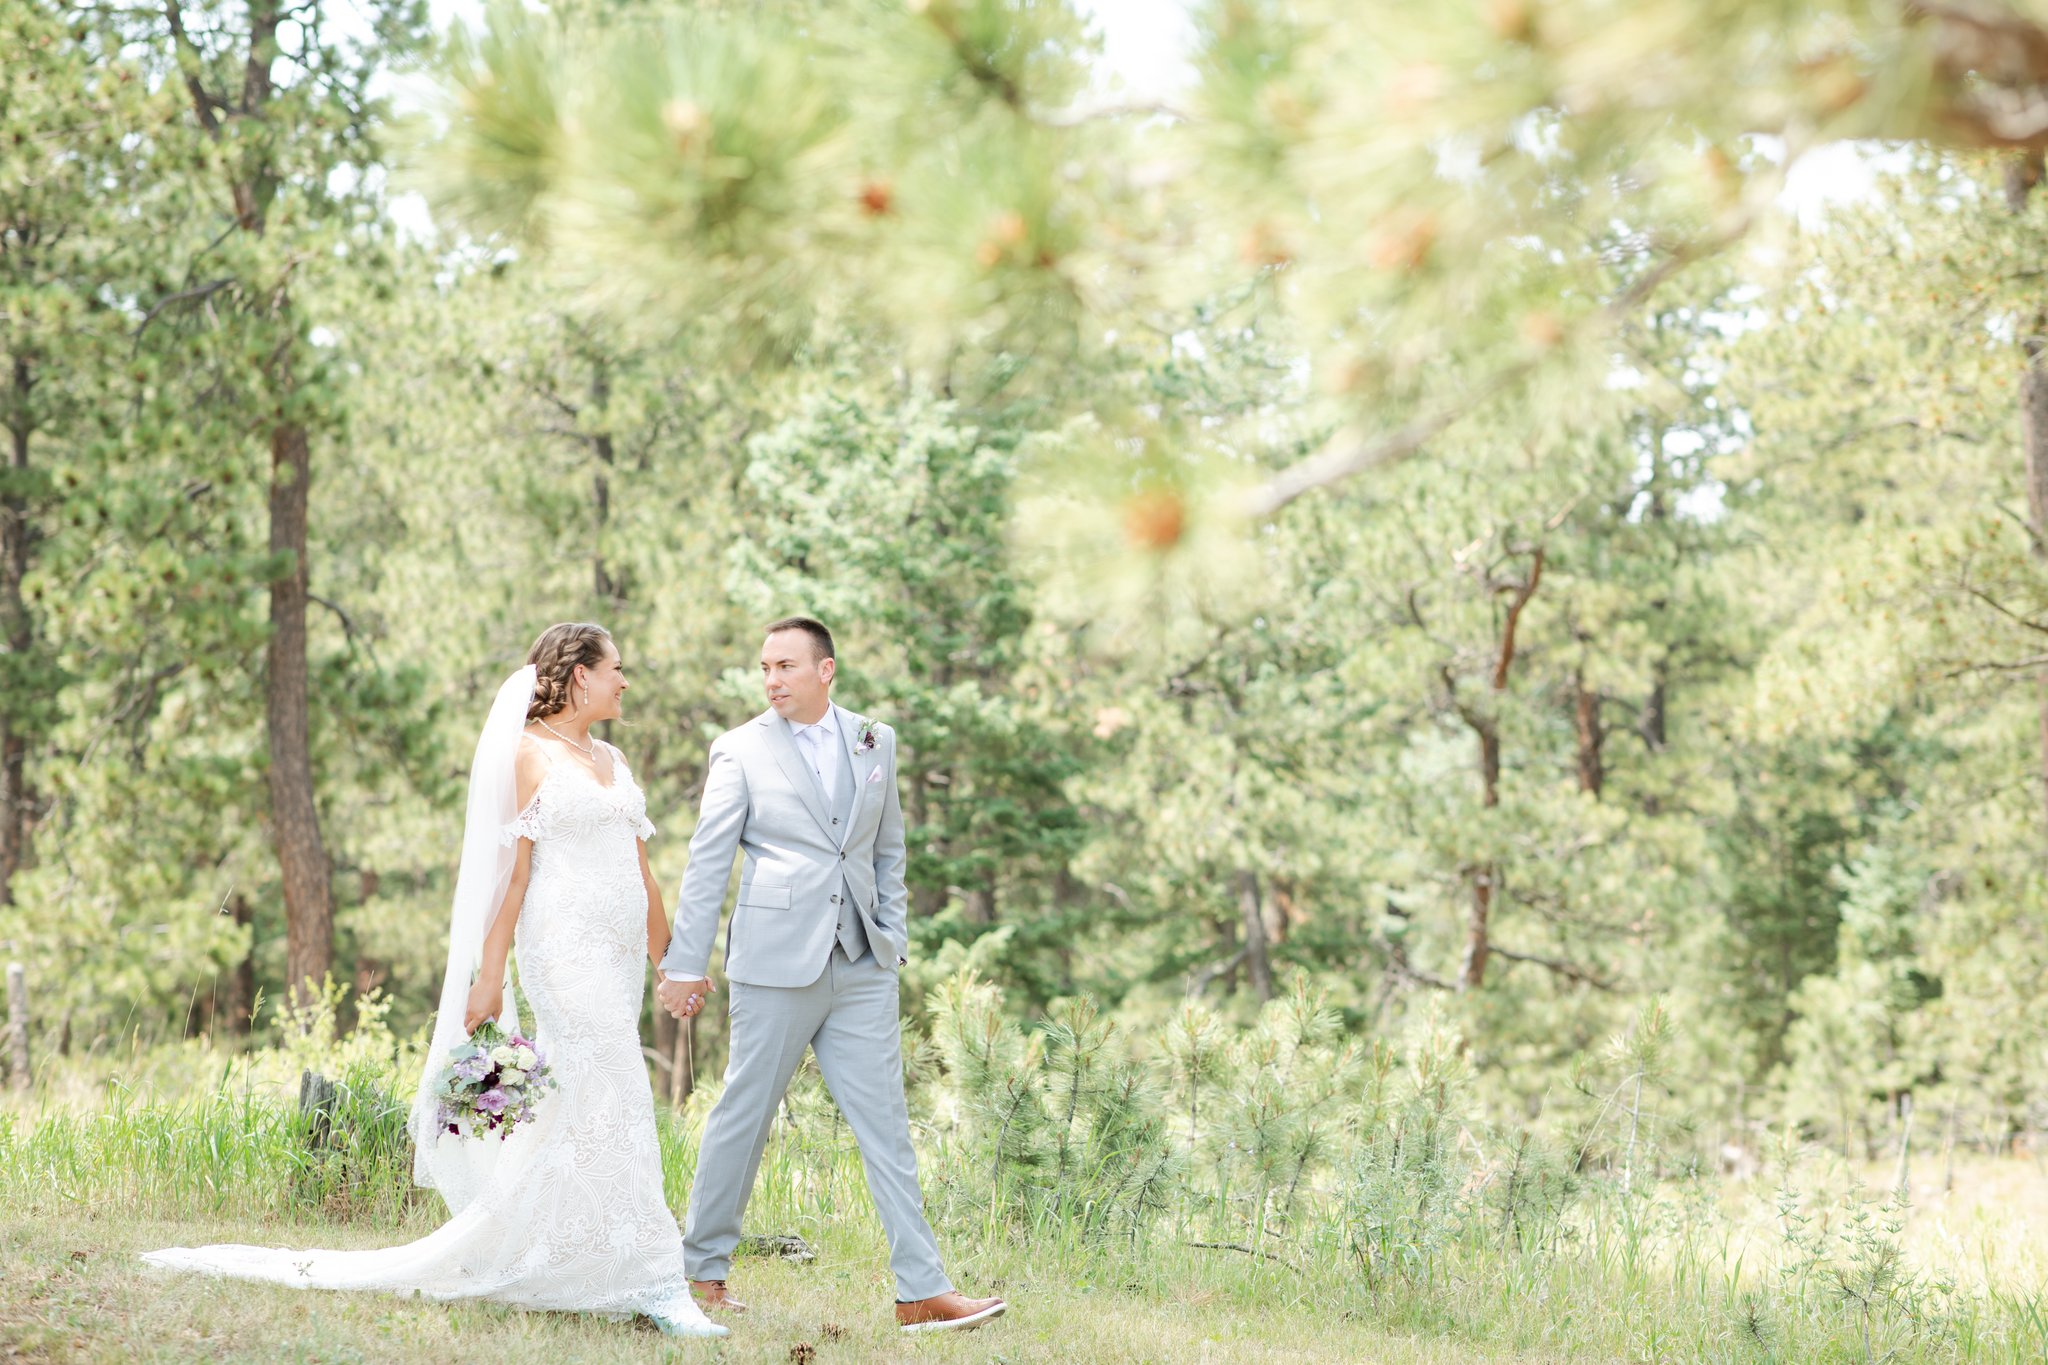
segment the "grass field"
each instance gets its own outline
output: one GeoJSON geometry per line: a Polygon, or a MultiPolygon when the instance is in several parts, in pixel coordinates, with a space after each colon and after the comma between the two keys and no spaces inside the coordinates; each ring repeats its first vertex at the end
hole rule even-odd
{"type": "MultiPolygon", "coordinates": [[[[2048,1178],[2031,1159],[1957,1159],[1926,1158],[1911,1171],[1916,1203],[1900,1208],[1873,1194],[1897,1174],[1810,1153],[1787,1182],[1774,1170],[1747,1184],[1670,1179],[1626,1199],[1594,1180],[1535,1235],[1519,1229],[1479,1168],[1455,1170],[1445,1198],[1383,1171],[1350,1188],[1332,1171],[1292,1218],[1255,1227],[1234,1219],[1233,1202],[1188,1191],[1174,1210],[1112,1237],[987,1189],[987,1164],[935,1131],[922,1132],[927,1193],[953,1275],[965,1291],[1003,1293],[1012,1313],[976,1333],[905,1339],[894,1330],[886,1256],[850,1141],[828,1110],[800,1104],[771,1147],[748,1219],[753,1232],[798,1234],[816,1253],[808,1263],[746,1258],[735,1267],[735,1291],[754,1306],[724,1343],[671,1343],[646,1324],[214,1281],[143,1267],[142,1250],[227,1240],[285,1246],[375,1247],[418,1237],[439,1219],[439,1202],[408,1187],[401,1119],[375,1092],[346,1099],[335,1120],[339,1140],[316,1150],[292,1104],[228,1086],[175,1100],[110,1086],[93,1097],[57,1087],[0,1115],[0,1361],[492,1361],[512,1365],[614,1360],[1115,1362],[1374,1361],[2038,1362],[2048,1358],[2048,1296],[2043,1295],[2048,1178]]],[[[670,1202],[681,1210],[695,1153],[692,1123],[665,1117],[661,1131],[670,1202]]]]}
{"type": "Polygon", "coordinates": [[[1225,1253],[1164,1253],[1143,1280],[1124,1281],[1019,1251],[1009,1257],[953,1256],[956,1276],[1011,1298],[1012,1313],[976,1332],[907,1338],[894,1331],[885,1261],[870,1249],[845,1252],[827,1245],[814,1263],[742,1262],[734,1277],[752,1307],[724,1343],[669,1342],[643,1322],[621,1323],[492,1307],[411,1303],[381,1296],[312,1292],[183,1277],[141,1266],[134,1253],[156,1246],[240,1237],[366,1248],[389,1240],[376,1229],[314,1224],[256,1229],[230,1220],[199,1223],[127,1217],[82,1217],[70,1223],[12,1221],[0,1246],[0,1336],[10,1359],[36,1361],[498,1361],[510,1365],[562,1365],[575,1361],[1239,1361],[1552,1361],[1629,1358],[1569,1345],[1573,1331],[1546,1345],[1539,1330],[1520,1340],[1484,1340],[1451,1330],[1416,1331],[1374,1322],[1352,1304],[1329,1302],[1298,1276],[1225,1253]]]}

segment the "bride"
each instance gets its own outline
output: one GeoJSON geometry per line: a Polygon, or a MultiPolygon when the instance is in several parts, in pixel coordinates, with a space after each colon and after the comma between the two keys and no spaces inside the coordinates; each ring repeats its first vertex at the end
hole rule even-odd
{"type": "Polygon", "coordinates": [[[595,624],[559,624],[539,636],[524,667],[502,685],[483,731],[473,765],[448,964],[430,1049],[411,1115],[416,1182],[439,1189],[452,1217],[429,1236],[404,1246],[369,1251],[298,1251],[237,1245],[166,1249],[143,1257],[155,1266],[314,1288],[395,1291],[442,1299],[489,1299],[527,1308],[647,1316],[671,1336],[725,1336],[727,1329],[706,1319],[688,1290],[678,1225],[664,1198],[652,1098],[637,1035],[644,989],[639,953],[658,966],[669,942],[669,926],[646,856],[645,800],[617,748],[589,736],[592,724],[618,718],[627,682],[610,634],[595,624]],[[536,1102],[536,1116],[503,1139],[444,1134],[435,1093],[446,1054],[486,1018],[518,1032],[517,1006],[503,995],[508,956],[516,940],[522,992],[533,1007],[538,1040],[560,1085],[536,1102]]]}

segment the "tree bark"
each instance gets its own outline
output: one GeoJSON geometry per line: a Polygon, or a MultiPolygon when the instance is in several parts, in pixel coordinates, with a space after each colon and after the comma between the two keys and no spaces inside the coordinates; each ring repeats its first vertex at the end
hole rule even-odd
{"type": "Polygon", "coordinates": [[[282,877],[287,919],[287,986],[293,1005],[303,1007],[333,969],[333,910],[329,863],[319,823],[310,753],[306,608],[308,600],[307,530],[310,453],[305,428],[290,420],[281,420],[271,433],[270,549],[291,565],[270,587],[270,634],[267,647],[266,717],[270,756],[268,777],[273,829],[282,877]]]}
{"type": "MultiPolygon", "coordinates": [[[[907,836],[928,838],[931,815],[931,798],[928,786],[922,773],[913,771],[908,785],[907,836]]],[[[946,893],[943,888],[913,882],[908,888],[912,913],[919,918],[929,918],[944,908],[946,893]]]]}
{"type": "Polygon", "coordinates": [[[666,1095],[671,1105],[679,1107],[687,1100],[694,1087],[694,1020],[679,1021],[658,1005],[653,1011],[653,1055],[659,1059],[657,1069],[661,1074],[660,1092],[666,1095]]]}
{"type": "MultiPolygon", "coordinates": [[[[2035,560],[2048,562],[2048,362],[2042,355],[2048,344],[2048,309],[2035,314],[2029,334],[2022,338],[2023,363],[2019,389],[2022,447],[2029,527],[2035,560]]],[[[2006,166],[2005,191],[2008,208],[2016,214],[2026,211],[2031,193],[2043,180],[2043,155],[2038,151],[2013,157],[2006,166]]],[[[2044,831],[2048,831],[2048,670],[2036,678],[2038,725],[2038,779],[2044,831]]]]}
{"type": "Polygon", "coordinates": [[[1251,869],[1240,869],[1237,875],[1240,913],[1245,947],[1244,959],[1251,989],[1262,1003],[1272,1000],[1275,992],[1258,877],[1251,869]]]}
{"type": "MultiPolygon", "coordinates": [[[[290,342],[277,357],[270,375],[279,404],[269,435],[273,474],[269,492],[270,550],[288,566],[270,586],[270,635],[266,650],[266,723],[272,832],[278,855],[287,920],[287,990],[295,1005],[306,1002],[308,984],[318,987],[333,966],[333,910],[329,863],[320,828],[310,754],[306,612],[309,581],[307,543],[310,449],[307,428],[288,413],[294,382],[290,342]]],[[[278,33],[287,11],[281,0],[253,0],[248,9],[248,40],[239,100],[224,98],[205,88],[203,58],[186,28],[181,0],[162,0],[168,27],[198,124],[223,151],[226,182],[237,228],[259,238],[267,233],[267,210],[281,182],[276,168],[258,148],[262,142],[231,137],[222,119],[263,121],[273,100],[272,65],[278,55],[278,33]]],[[[289,335],[292,303],[281,280],[270,295],[269,318],[289,335]]]]}
{"type": "Polygon", "coordinates": [[[1605,734],[1601,719],[1601,695],[1585,686],[1583,669],[1574,672],[1576,752],[1579,791],[1600,797],[1604,783],[1604,772],[1602,748],[1605,734]]]}
{"type": "MultiPolygon", "coordinates": [[[[1460,991],[1482,987],[1490,951],[1490,916],[1502,869],[1491,861],[1465,868],[1470,893],[1464,947],[1457,984],[1460,991]]],[[[1517,634],[1520,617],[1540,585],[1545,562],[1545,548],[1540,544],[1531,549],[1528,573],[1520,582],[1489,583],[1493,591],[1512,594],[1504,619],[1489,687],[1496,696],[1506,690],[1517,651],[1517,634]]],[[[1442,675],[1457,711],[1478,739],[1483,808],[1498,808],[1502,758],[1498,713],[1490,706],[1473,706],[1457,699],[1454,677],[1447,666],[1442,675]]]]}
{"type": "Polygon", "coordinates": [[[2025,211],[2031,191],[2040,184],[2043,177],[2043,154],[2037,151],[2013,156],[2006,161],[2004,179],[2004,195],[2008,210],[2016,215],[2025,211]]]}
{"type": "MultiPolygon", "coordinates": [[[[256,1001],[255,948],[252,934],[248,949],[230,974],[228,990],[215,1010],[214,1017],[218,1031],[246,1037],[252,1029],[251,1015],[256,1001]]],[[[229,907],[236,924],[246,927],[253,923],[253,906],[247,897],[238,892],[231,896],[229,907]]]]}
{"type": "Polygon", "coordinates": [[[593,563],[593,588],[598,602],[603,605],[613,600],[617,587],[606,562],[604,548],[610,508],[610,476],[615,463],[614,439],[608,425],[609,379],[607,367],[601,359],[594,363],[591,387],[591,404],[605,424],[593,437],[592,448],[596,461],[593,477],[593,495],[596,530],[593,563]]]}
{"type": "Polygon", "coordinates": [[[18,962],[10,962],[6,970],[9,1020],[9,1069],[11,1085],[18,1090],[31,1089],[30,1015],[24,965],[18,962]]]}
{"type": "Polygon", "coordinates": [[[1652,688],[1644,704],[1638,731],[1648,751],[1654,754],[1663,752],[1668,743],[1668,660],[1661,655],[1652,665],[1652,688]]]}
{"type": "MultiPolygon", "coordinates": [[[[21,590],[29,562],[31,527],[23,485],[29,466],[32,425],[28,403],[37,379],[28,355],[17,352],[12,358],[8,428],[10,434],[9,469],[12,479],[4,498],[0,498],[0,626],[11,658],[23,660],[33,643],[31,624],[21,590]]],[[[26,864],[30,803],[26,787],[27,736],[10,708],[0,709],[0,906],[11,905],[13,876],[26,864]]]]}
{"type": "Polygon", "coordinates": [[[1278,945],[1286,942],[1296,921],[1305,918],[1290,880],[1276,877],[1268,881],[1264,921],[1269,944],[1278,945]]]}
{"type": "Polygon", "coordinates": [[[1465,945],[1457,981],[1459,990],[1479,989],[1483,985],[1490,952],[1490,915],[1493,899],[1495,867],[1487,865],[1472,870],[1469,874],[1470,894],[1465,945]]]}

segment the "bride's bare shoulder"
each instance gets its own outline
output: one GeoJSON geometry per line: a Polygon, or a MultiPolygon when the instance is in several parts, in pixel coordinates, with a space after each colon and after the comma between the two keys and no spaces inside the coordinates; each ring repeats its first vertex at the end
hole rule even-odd
{"type": "Polygon", "coordinates": [[[545,740],[526,730],[522,735],[516,754],[515,765],[518,807],[523,810],[532,799],[553,760],[545,740]]]}

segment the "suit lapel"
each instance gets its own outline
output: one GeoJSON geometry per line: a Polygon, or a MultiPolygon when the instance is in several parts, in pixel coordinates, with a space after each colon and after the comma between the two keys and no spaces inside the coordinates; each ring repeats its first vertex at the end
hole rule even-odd
{"type": "Polygon", "coordinates": [[[820,795],[816,778],[797,751],[787,723],[771,709],[757,721],[767,730],[769,750],[808,810],[829,838],[834,831],[820,795]]]}
{"type": "Polygon", "coordinates": [[[866,796],[873,755],[858,753],[854,743],[856,731],[863,722],[861,718],[833,704],[846,767],[853,789],[844,832],[839,842],[842,849],[856,824],[866,796]]]}

